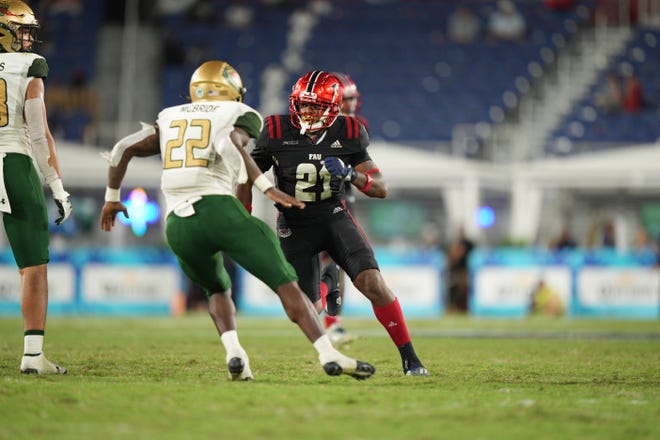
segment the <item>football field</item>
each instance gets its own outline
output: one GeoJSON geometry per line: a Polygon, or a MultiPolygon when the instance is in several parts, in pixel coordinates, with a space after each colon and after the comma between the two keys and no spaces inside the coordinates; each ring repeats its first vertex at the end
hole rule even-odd
{"type": "Polygon", "coordinates": [[[131,318],[49,317],[45,354],[71,371],[64,377],[41,377],[20,375],[19,366],[22,349],[22,319],[0,317],[0,439],[308,439],[655,439],[660,438],[660,322],[533,318],[516,320],[487,320],[453,316],[408,323],[418,352],[432,376],[428,377],[403,377],[398,352],[376,320],[345,319],[345,327],[360,337],[343,351],[377,366],[376,376],[366,381],[324,375],[313,349],[295,325],[283,319],[239,318],[239,336],[250,356],[254,382],[232,382],[227,379],[223,348],[209,318],[203,313],[183,317],[131,318]]]}

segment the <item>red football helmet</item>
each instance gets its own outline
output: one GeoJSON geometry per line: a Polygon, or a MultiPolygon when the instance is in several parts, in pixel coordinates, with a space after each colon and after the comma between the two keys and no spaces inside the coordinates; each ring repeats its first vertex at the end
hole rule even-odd
{"type": "Polygon", "coordinates": [[[341,114],[352,116],[356,116],[359,111],[359,108],[361,104],[360,95],[356,84],[347,73],[333,72],[333,74],[340,81],[342,88],[342,94],[343,100],[341,108],[341,114]]]}
{"type": "Polygon", "coordinates": [[[293,86],[289,101],[291,123],[300,130],[301,134],[308,132],[313,132],[330,127],[334,122],[339,114],[342,100],[341,84],[337,77],[328,72],[318,70],[309,72],[298,80],[293,86]]]}

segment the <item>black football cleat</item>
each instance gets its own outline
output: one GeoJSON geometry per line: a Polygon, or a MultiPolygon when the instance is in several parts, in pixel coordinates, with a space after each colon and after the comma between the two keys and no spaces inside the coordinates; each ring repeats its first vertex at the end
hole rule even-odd
{"type": "Polygon", "coordinates": [[[411,341],[398,347],[401,356],[403,371],[406,376],[429,376],[429,372],[423,365],[416,354],[411,341]]]}
{"type": "Polygon", "coordinates": [[[412,367],[405,371],[405,375],[408,376],[429,376],[429,372],[428,371],[424,366],[420,365],[412,367]]]}
{"type": "Polygon", "coordinates": [[[429,376],[429,372],[421,363],[418,358],[412,361],[405,359],[403,361],[403,371],[406,376],[429,376]]]}
{"type": "Polygon", "coordinates": [[[375,372],[375,367],[368,363],[360,361],[356,361],[356,366],[353,368],[343,368],[336,362],[329,362],[323,365],[323,368],[326,373],[331,376],[338,376],[342,374],[349,375],[357,380],[364,380],[372,376],[375,372]]]}
{"type": "Polygon", "coordinates": [[[238,357],[233,357],[228,361],[227,365],[229,373],[229,377],[232,381],[241,380],[247,381],[248,380],[252,380],[253,376],[249,366],[242,358],[238,357]]]}

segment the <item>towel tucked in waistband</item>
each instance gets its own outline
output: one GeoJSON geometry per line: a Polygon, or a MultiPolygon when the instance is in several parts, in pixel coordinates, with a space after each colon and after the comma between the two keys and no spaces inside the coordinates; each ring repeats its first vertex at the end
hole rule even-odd
{"type": "Polygon", "coordinates": [[[11,214],[11,208],[8,195],[6,190],[4,176],[4,159],[7,153],[0,153],[0,212],[5,212],[11,214]]]}

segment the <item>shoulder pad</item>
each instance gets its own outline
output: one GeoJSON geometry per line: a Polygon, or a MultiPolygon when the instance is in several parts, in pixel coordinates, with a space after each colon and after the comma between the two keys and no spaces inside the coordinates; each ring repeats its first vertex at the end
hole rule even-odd
{"type": "Polygon", "coordinates": [[[46,60],[41,56],[34,54],[34,57],[30,66],[28,69],[27,75],[28,77],[47,78],[49,70],[46,60]]]}
{"type": "Polygon", "coordinates": [[[346,135],[347,139],[358,139],[360,135],[360,124],[357,118],[350,116],[345,116],[346,126],[346,135]]]}
{"type": "Polygon", "coordinates": [[[269,139],[282,139],[282,135],[283,123],[281,115],[271,115],[266,118],[266,125],[268,128],[269,139]]]}

